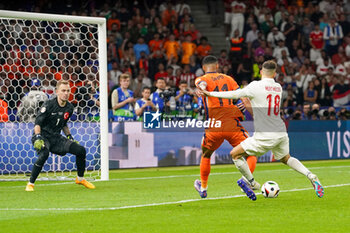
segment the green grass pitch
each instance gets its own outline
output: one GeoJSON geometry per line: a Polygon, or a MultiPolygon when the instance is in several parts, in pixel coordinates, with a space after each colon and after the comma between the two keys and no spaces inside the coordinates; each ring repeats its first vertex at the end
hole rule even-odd
{"type": "Polygon", "coordinates": [[[266,199],[261,195],[257,196],[257,201],[253,202],[242,194],[236,183],[241,176],[233,165],[220,165],[212,166],[207,199],[201,199],[193,187],[194,180],[199,177],[199,166],[188,167],[137,169],[118,170],[110,172],[111,181],[101,182],[94,182],[96,190],[89,190],[72,182],[46,181],[38,181],[33,193],[24,192],[25,182],[0,182],[0,232],[338,232],[350,232],[350,160],[336,160],[334,161],[325,161],[303,162],[309,169],[318,175],[325,188],[325,194],[323,198],[318,198],[315,194],[309,181],[303,176],[280,163],[258,164],[254,174],[257,181],[263,183],[268,180],[275,180],[282,190],[276,199],[266,199]]]}

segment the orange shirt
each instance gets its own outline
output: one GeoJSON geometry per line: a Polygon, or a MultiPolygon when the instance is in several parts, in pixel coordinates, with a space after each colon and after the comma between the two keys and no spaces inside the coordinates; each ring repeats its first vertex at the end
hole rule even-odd
{"type": "Polygon", "coordinates": [[[117,19],[108,19],[107,25],[107,29],[110,30],[112,29],[112,25],[115,24],[119,25],[118,26],[118,31],[120,28],[120,21],[117,19]]]}
{"type": "Polygon", "coordinates": [[[166,41],[164,45],[164,49],[166,50],[166,54],[168,58],[168,60],[171,56],[172,55],[174,57],[178,57],[178,50],[180,47],[179,43],[176,41],[166,41]]]}
{"type": "Polygon", "coordinates": [[[212,48],[211,47],[210,45],[202,46],[204,45],[199,45],[197,48],[197,53],[200,57],[204,57],[208,55],[209,55],[209,52],[210,54],[212,48]]]}
{"type": "Polygon", "coordinates": [[[162,16],[162,20],[163,26],[167,26],[171,20],[171,17],[174,16],[175,16],[177,22],[177,14],[175,10],[171,10],[170,12],[167,8],[165,11],[164,9],[162,16]]]}
{"type": "Polygon", "coordinates": [[[182,50],[183,54],[182,59],[182,64],[189,64],[190,62],[190,56],[191,56],[195,53],[196,49],[196,45],[194,43],[190,42],[183,42],[182,45],[182,50]]]}
{"type": "Polygon", "coordinates": [[[158,40],[158,41],[153,39],[153,41],[152,39],[149,43],[149,47],[151,51],[152,52],[156,51],[161,50],[163,41],[162,40],[158,40]]]}
{"type": "MultiPolygon", "coordinates": [[[[221,120],[223,125],[225,121],[228,124],[232,124],[232,121],[244,116],[235,104],[234,106],[235,100],[229,99],[223,99],[215,97],[205,97],[203,100],[206,113],[206,119],[211,118],[211,119],[215,118],[217,120],[221,120]]],[[[197,87],[202,82],[206,82],[207,84],[206,90],[210,92],[211,91],[232,91],[238,89],[239,87],[235,80],[231,77],[221,73],[209,72],[204,75],[196,79],[195,83],[197,87]]]]}

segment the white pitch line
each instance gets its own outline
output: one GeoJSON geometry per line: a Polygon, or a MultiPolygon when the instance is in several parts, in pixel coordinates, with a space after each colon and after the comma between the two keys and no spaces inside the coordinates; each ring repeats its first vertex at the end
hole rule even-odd
{"type": "MultiPolygon", "coordinates": [[[[189,174],[185,175],[174,175],[164,176],[146,177],[142,177],[122,178],[118,178],[110,179],[107,181],[96,180],[93,182],[99,182],[120,181],[140,180],[159,179],[177,178],[192,177],[197,177],[200,175],[198,174],[189,174]]],[[[287,168],[285,169],[274,169],[259,171],[256,172],[258,173],[273,172],[277,171],[278,172],[293,171],[293,169],[289,169],[287,168]]],[[[323,167],[310,167],[310,170],[324,169],[333,168],[349,168],[350,166],[333,166],[325,167],[327,166],[323,167]]],[[[75,182],[57,182],[59,183],[41,184],[36,185],[38,186],[55,186],[68,184],[72,184],[75,182]]],[[[241,174],[239,173],[241,172],[222,172],[220,173],[211,173],[210,176],[217,175],[241,174]]],[[[23,187],[23,185],[19,186],[14,186],[2,187],[0,186],[2,189],[9,188],[14,188],[23,187]]]]}
{"type": "MultiPolygon", "coordinates": [[[[134,205],[126,206],[114,207],[92,208],[48,208],[44,209],[40,208],[0,208],[0,211],[97,211],[114,210],[127,209],[138,208],[156,206],[179,204],[193,202],[212,200],[218,200],[236,198],[241,197],[245,197],[246,195],[241,194],[239,195],[225,196],[221,197],[217,197],[202,199],[190,199],[171,202],[152,203],[146,204],[134,205]]],[[[289,192],[295,192],[299,191],[312,190],[313,188],[309,187],[311,188],[304,188],[294,189],[282,191],[280,191],[284,193],[289,192]]],[[[350,186],[350,182],[345,184],[339,184],[324,186],[324,188],[333,188],[337,187],[350,186]]],[[[261,193],[256,193],[256,195],[261,195],[261,193]]]]}

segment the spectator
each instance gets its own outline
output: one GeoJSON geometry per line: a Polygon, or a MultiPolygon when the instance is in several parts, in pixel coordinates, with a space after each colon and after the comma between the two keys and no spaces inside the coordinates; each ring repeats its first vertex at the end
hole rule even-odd
{"type": "Polygon", "coordinates": [[[139,37],[141,38],[138,38],[137,44],[136,44],[133,46],[134,52],[136,59],[137,63],[141,57],[141,52],[145,52],[147,56],[150,54],[149,48],[147,44],[146,45],[145,41],[143,37],[139,37]]]}
{"type": "Polygon", "coordinates": [[[170,65],[173,69],[173,74],[171,75],[175,75],[175,71],[180,68],[181,68],[178,64],[178,58],[174,57],[170,60],[168,60],[168,66],[167,64],[168,68],[170,65]]]}
{"type": "Polygon", "coordinates": [[[316,84],[316,88],[319,94],[318,96],[318,100],[317,102],[322,106],[330,106],[332,103],[332,98],[331,100],[332,94],[328,85],[326,78],[322,78],[321,81],[321,83],[318,87],[316,84]]]}
{"type": "Polygon", "coordinates": [[[331,65],[328,58],[327,58],[325,59],[323,64],[317,66],[317,70],[316,71],[317,75],[321,76],[326,75],[329,69],[335,70],[334,69],[334,68],[332,64],[331,65]]]}
{"type": "Polygon", "coordinates": [[[340,75],[338,83],[335,85],[332,92],[333,92],[334,107],[339,107],[344,106],[349,104],[350,92],[350,87],[348,82],[346,85],[345,81],[345,77],[340,75]]]}
{"type": "Polygon", "coordinates": [[[133,91],[135,99],[136,98],[140,98],[142,95],[142,91],[144,87],[151,87],[150,82],[148,84],[148,80],[143,80],[144,78],[142,74],[138,74],[136,77],[136,79],[134,79],[132,85],[130,89],[133,91]]]}
{"type": "Polygon", "coordinates": [[[167,85],[168,85],[168,83],[173,81],[173,80],[177,78],[175,77],[174,76],[174,68],[172,66],[168,65],[166,69],[166,73],[167,73],[165,77],[163,77],[167,85]]]}
{"type": "Polygon", "coordinates": [[[304,65],[302,65],[299,71],[295,76],[297,89],[297,102],[298,104],[302,104],[303,103],[304,93],[307,89],[308,87],[308,83],[313,80],[314,75],[310,74],[308,71],[308,67],[304,65]]]}
{"type": "Polygon", "coordinates": [[[160,35],[159,33],[155,33],[153,38],[149,43],[149,47],[151,52],[154,53],[155,51],[159,51],[162,50],[163,44],[163,40],[160,39],[160,35]]]}
{"type": "Polygon", "coordinates": [[[316,24],[314,29],[310,34],[310,43],[311,47],[310,52],[310,58],[311,62],[315,62],[317,59],[321,57],[321,50],[324,48],[323,33],[320,29],[319,25],[317,24],[316,24]]]}
{"type": "Polygon", "coordinates": [[[288,88],[290,89],[287,89],[287,96],[285,100],[283,102],[283,107],[285,108],[292,107],[296,106],[297,100],[296,95],[294,93],[292,88],[288,88]]]}
{"type": "Polygon", "coordinates": [[[289,51],[287,47],[286,47],[284,42],[283,40],[279,40],[278,43],[278,47],[274,48],[273,53],[273,57],[277,59],[277,60],[282,59],[282,51],[286,51],[286,54],[289,58],[289,51]]]}
{"type": "MultiPolygon", "coordinates": [[[[232,9],[231,23],[231,33],[230,38],[234,37],[235,31],[238,30],[238,35],[241,37],[243,35],[243,31],[245,20],[244,15],[246,6],[245,5],[243,2],[236,0],[234,1],[233,1],[231,5],[232,9]]],[[[214,6],[212,7],[216,8],[218,7],[214,6]]]]}
{"type": "Polygon", "coordinates": [[[121,28],[126,28],[127,25],[129,20],[131,19],[131,15],[130,14],[125,6],[126,5],[122,5],[120,9],[120,11],[118,15],[119,21],[120,19],[121,28]]]}
{"type": "Polygon", "coordinates": [[[157,109],[154,103],[150,100],[151,91],[150,87],[143,87],[142,92],[142,98],[137,100],[135,104],[135,113],[137,116],[139,121],[142,121],[143,119],[143,113],[146,112],[156,111],[157,109]]]}
{"type": "Polygon", "coordinates": [[[321,53],[321,57],[318,58],[315,63],[317,66],[322,65],[324,64],[324,60],[325,60],[327,59],[330,64],[331,62],[331,60],[327,55],[325,50],[322,50],[321,53]]]}
{"type": "MultiPolygon", "coordinates": [[[[218,59],[218,62],[220,67],[229,66],[230,66],[230,62],[227,55],[227,52],[224,48],[222,51],[221,49],[220,56],[218,59]]],[[[193,73],[195,72],[192,72],[192,69],[191,72],[193,73]]]]}
{"type": "Polygon", "coordinates": [[[160,63],[158,66],[158,72],[156,73],[154,78],[156,82],[159,78],[163,78],[167,76],[167,72],[165,71],[165,67],[163,63],[160,63]]]}
{"type": "Polygon", "coordinates": [[[176,4],[175,9],[176,13],[180,16],[182,16],[186,10],[188,10],[186,11],[190,14],[191,13],[191,9],[189,5],[184,2],[186,1],[182,0],[181,0],[176,4]]]}
{"type": "Polygon", "coordinates": [[[260,44],[260,46],[255,49],[255,57],[262,56],[264,56],[266,54],[267,46],[266,41],[264,40],[262,40],[260,44]]]}
{"type": "Polygon", "coordinates": [[[345,14],[341,14],[340,17],[339,21],[339,25],[340,25],[343,31],[343,35],[347,36],[349,34],[350,30],[350,21],[346,20],[346,18],[345,14]]]}
{"type": "Polygon", "coordinates": [[[134,92],[128,89],[130,84],[130,75],[126,73],[125,73],[121,75],[119,79],[120,83],[120,87],[119,87],[112,92],[111,101],[112,104],[113,114],[115,117],[114,119],[117,121],[132,120],[134,117],[134,111],[133,104],[135,100],[133,96],[134,92]]]}
{"type": "Polygon", "coordinates": [[[316,101],[318,97],[318,93],[316,89],[315,88],[314,82],[312,81],[310,81],[308,86],[307,90],[304,91],[304,101],[308,103],[312,104],[316,103],[316,101]]]}
{"type": "Polygon", "coordinates": [[[301,31],[302,35],[301,40],[301,44],[302,48],[309,48],[309,40],[311,32],[314,30],[314,25],[310,20],[310,19],[305,17],[303,20],[302,25],[301,23],[302,27],[301,31]]]}
{"type": "Polygon", "coordinates": [[[40,86],[41,88],[41,83],[39,79],[33,79],[31,83],[31,91],[24,96],[21,100],[21,102],[18,108],[17,116],[19,117],[20,121],[25,122],[35,122],[35,120],[37,112],[42,105],[47,99],[48,101],[48,96],[42,91],[39,90],[40,86]]]}
{"type": "Polygon", "coordinates": [[[298,45],[300,42],[300,36],[301,38],[300,30],[299,26],[295,23],[293,15],[289,15],[288,18],[288,23],[286,24],[283,32],[286,38],[286,39],[285,43],[287,47],[288,47],[292,46],[292,42],[294,39],[298,41],[298,45]]]}
{"type": "Polygon", "coordinates": [[[119,66],[118,62],[114,61],[112,63],[112,70],[109,71],[109,77],[111,82],[113,82],[114,86],[119,84],[119,77],[122,73],[119,68],[119,66]]]}
{"type": "Polygon", "coordinates": [[[331,61],[334,66],[336,66],[342,63],[344,62],[342,61],[346,59],[346,57],[345,52],[343,47],[341,46],[339,46],[338,49],[337,53],[336,53],[331,57],[331,61]]]}
{"type": "Polygon", "coordinates": [[[178,16],[176,12],[173,8],[173,6],[171,2],[167,2],[167,5],[166,10],[165,10],[161,13],[162,17],[162,22],[163,26],[167,26],[170,22],[171,21],[171,17],[175,17],[176,22],[177,20],[177,16],[178,16]]]}
{"type": "Polygon", "coordinates": [[[323,35],[325,42],[325,48],[328,56],[333,56],[337,51],[343,37],[343,31],[341,26],[336,22],[335,18],[331,18],[330,23],[330,24],[325,27],[323,35]]]}
{"type": "Polygon", "coordinates": [[[180,83],[182,82],[186,82],[189,87],[190,85],[190,83],[196,79],[196,75],[192,73],[191,74],[191,70],[190,65],[184,65],[184,70],[180,77],[180,83]]]}
{"type": "Polygon", "coordinates": [[[146,55],[145,51],[141,51],[140,56],[140,58],[137,63],[137,68],[138,70],[143,69],[144,69],[146,73],[148,73],[149,67],[149,60],[147,54],[146,55]]]}
{"type": "Polygon", "coordinates": [[[253,23],[252,25],[252,29],[249,31],[248,32],[246,36],[246,40],[248,48],[248,54],[250,57],[251,51],[251,49],[253,41],[257,40],[258,38],[258,34],[259,30],[257,28],[257,24],[253,23]]]}
{"type": "Polygon", "coordinates": [[[200,44],[197,48],[197,53],[199,60],[201,60],[206,56],[211,54],[212,47],[208,44],[208,40],[206,36],[205,38],[204,36],[200,38],[200,44]]]}
{"type": "Polygon", "coordinates": [[[0,123],[7,122],[9,120],[8,111],[8,105],[5,101],[0,98],[0,123]]]}
{"type": "Polygon", "coordinates": [[[199,65],[196,61],[196,57],[194,55],[190,57],[190,65],[189,63],[190,67],[190,72],[195,74],[198,69],[201,69],[200,63],[199,65]]]}
{"type": "Polygon", "coordinates": [[[229,59],[233,62],[237,62],[241,60],[243,56],[244,38],[240,36],[239,35],[239,31],[240,30],[236,29],[233,36],[230,41],[230,47],[231,45],[229,59]]]}
{"type": "Polygon", "coordinates": [[[298,49],[297,52],[297,56],[293,58],[293,62],[297,65],[297,69],[298,69],[304,64],[305,58],[304,54],[302,49],[298,49]]]}
{"type": "Polygon", "coordinates": [[[110,31],[112,29],[112,25],[115,24],[117,25],[117,30],[119,31],[121,27],[121,24],[119,19],[118,18],[117,13],[114,9],[111,14],[111,16],[107,21],[107,29],[110,31]]]}
{"type": "Polygon", "coordinates": [[[168,60],[172,59],[174,57],[178,58],[178,55],[180,51],[180,44],[176,41],[175,40],[175,35],[173,34],[171,34],[168,41],[165,42],[164,47],[164,51],[168,60]]]}
{"type": "Polygon", "coordinates": [[[187,39],[183,42],[182,43],[181,48],[182,46],[182,58],[181,63],[184,64],[189,64],[190,62],[190,57],[196,53],[196,48],[197,46],[190,40],[192,39],[191,35],[187,35],[186,38],[187,39]]]}

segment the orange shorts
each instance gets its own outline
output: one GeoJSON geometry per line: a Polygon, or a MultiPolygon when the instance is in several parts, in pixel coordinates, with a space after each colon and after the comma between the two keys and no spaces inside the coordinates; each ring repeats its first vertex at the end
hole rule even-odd
{"type": "Polygon", "coordinates": [[[204,147],[212,151],[214,151],[218,149],[224,141],[225,140],[226,140],[234,147],[238,145],[247,138],[248,138],[249,134],[239,122],[237,122],[237,127],[233,128],[235,129],[231,131],[212,132],[214,131],[206,131],[203,137],[202,142],[202,147],[204,147]]]}

